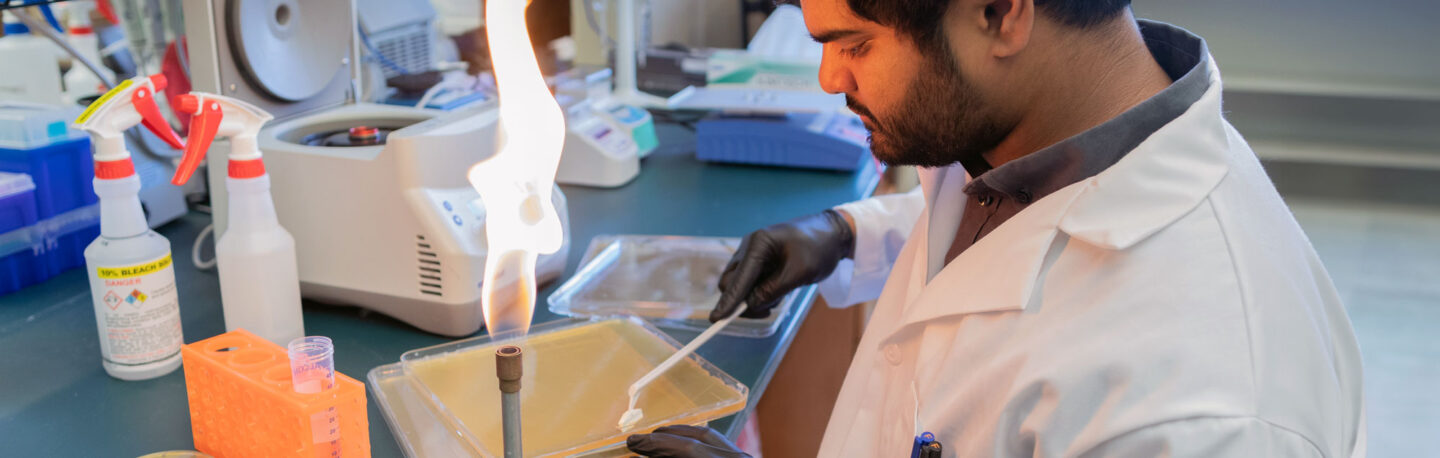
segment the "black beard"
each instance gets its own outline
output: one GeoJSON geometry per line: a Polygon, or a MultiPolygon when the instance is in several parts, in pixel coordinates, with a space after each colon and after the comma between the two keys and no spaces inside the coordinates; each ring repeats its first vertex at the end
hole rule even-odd
{"type": "Polygon", "coordinates": [[[993,149],[1008,136],[1017,122],[1008,122],[984,104],[976,89],[967,82],[945,46],[927,53],[926,61],[894,111],[881,118],[847,95],[847,105],[864,120],[871,132],[870,140],[872,152],[877,159],[889,165],[907,165],[923,167],[946,167],[959,162],[971,163],[993,149]]]}

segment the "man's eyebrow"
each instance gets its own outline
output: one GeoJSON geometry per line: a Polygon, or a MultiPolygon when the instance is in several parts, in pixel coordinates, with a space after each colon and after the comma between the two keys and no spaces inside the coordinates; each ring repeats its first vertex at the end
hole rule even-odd
{"type": "Polygon", "coordinates": [[[843,29],[841,30],[832,30],[823,32],[817,35],[812,33],[811,37],[815,41],[822,44],[853,36],[861,33],[859,30],[843,29]]]}

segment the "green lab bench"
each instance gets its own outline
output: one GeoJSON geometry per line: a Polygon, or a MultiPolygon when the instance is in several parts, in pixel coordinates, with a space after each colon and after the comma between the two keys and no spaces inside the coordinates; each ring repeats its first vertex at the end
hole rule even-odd
{"type": "MultiPolygon", "coordinates": [[[[159,451],[193,449],[182,369],[151,381],[127,382],[109,378],[101,368],[97,330],[85,271],[77,268],[40,284],[0,297],[0,456],[136,456],[159,451]]],[[[875,169],[846,173],[700,163],[694,156],[694,133],[676,124],[659,124],[661,147],[644,160],[638,178],[616,190],[563,186],[568,200],[572,243],[564,279],[572,274],[592,237],[604,234],[640,234],[739,237],[755,229],[870,195],[878,179],[875,169]]],[[[419,330],[383,315],[352,307],[329,306],[305,302],[304,313],[307,334],[331,336],[336,346],[336,369],[363,382],[369,369],[398,361],[402,352],[454,340],[419,330]]],[[[720,336],[699,350],[700,354],[751,389],[746,410],[711,424],[734,438],[764,392],[815,298],[814,287],[805,289],[798,308],[772,337],[761,339],[720,336]]],[[[209,221],[208,215],[192,213],[158,230],[172,242],[186,344],[224,333],[217,274],[213,271],[199,271],[190,263],[193,239],[209,221]]],[[[371,394],[368,419],[374,457],[401,457],[401,452],[371,394]]],[[[542,289],[534,318],[535,324],[565,318],[548,312],[546,300],[559,281],[542,289]]],[[[665,330],[681,342],[688,342],[697,332],[665,330]]]]}

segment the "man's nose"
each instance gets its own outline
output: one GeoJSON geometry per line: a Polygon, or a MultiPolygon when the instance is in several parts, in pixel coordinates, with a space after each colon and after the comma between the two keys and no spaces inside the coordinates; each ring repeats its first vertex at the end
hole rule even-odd
{"type": "Polygon", "coordinates": [[[818,77],[822,90],[828,93],[835,94],[851,92],[855,92],[857,88],[853,75],[848,69],[829,58],[822,58],[818,77]]]}

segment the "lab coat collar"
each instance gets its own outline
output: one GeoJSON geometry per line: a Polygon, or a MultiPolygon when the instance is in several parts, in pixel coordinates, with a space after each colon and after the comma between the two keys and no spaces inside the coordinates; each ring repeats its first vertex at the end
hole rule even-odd
{"type": "Polygon", "coordinates": [[[941,265],[959,222],[964,197],[959,166],[921,171],[920,176],[927,203],[928,227],[918,233],[926,243],[924,251],[915,253],[926,258],[914,267],[926,269],[933,278],[918,292],[911,290],[902,320],[881,344],[903,337],[912,325],[956,315],[1025,309],[1034,297],[1033,292],[1066,243],[1077,241],[1112,250],[1125,250],[1165,228],[1192,210],[1218,185],[1228,171],[1228,137],[1220,109],[1222,86],[1212,59],[1208,59],[1212,83],[1207,92],[1182,115],[1160,129],[1114,165],[1091,178],[1077,182],[1033,203],[947,264],[941,265]]]}

